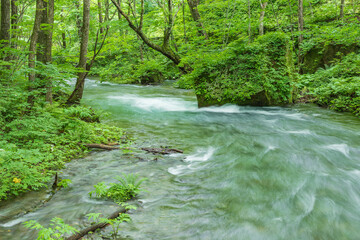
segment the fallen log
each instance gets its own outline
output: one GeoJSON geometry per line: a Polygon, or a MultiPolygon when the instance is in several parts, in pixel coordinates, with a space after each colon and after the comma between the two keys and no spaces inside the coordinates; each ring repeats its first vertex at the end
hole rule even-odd
{"type": "Polygon", "coordinates": [[[164,148],[140,148],[143,150],[150,153],[157,154],[164,154],[162,155],[177,153],[183,153],[183,151],[178,149],[164,148]]]}
{"type": "MultiPolygon", "coordinates": [[[[99,223],[92,225],[71,236],[65,239],[68,240],[76,240],[80,239],[86,235],[90,232],[93,232],[98,229],[101,229],[107,226],[109,224],[107,223],[99,223]]],[[[114,219],[118,217],[121,213],[126,213],[126,211],[125,209],[122,209],[118,210],[109,216],[108,219],[114,219]]]]}
{"type": "Polygon", "coordinates": [[[116,150],[120,148],[113,145],[97,144],[83,144],[89,148],[94,148],[108,150],[116,150]]]}

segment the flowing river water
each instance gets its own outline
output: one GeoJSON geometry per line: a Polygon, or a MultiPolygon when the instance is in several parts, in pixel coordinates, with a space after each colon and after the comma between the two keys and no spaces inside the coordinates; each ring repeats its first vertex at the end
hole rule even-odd
{"type": "Polygon", "coordinates": [[[116,207],[113,203],[89,198],[87,193],[93,189],[93,185],[101,181],[112,182],[114,177],[126,173],[135,173],[148,179],[142,186],[146,191],[139,194],[138,209],[131,213],[132,222],[121,225],[121,239],[282,239],[360,239],[360,122],[357,118],[312,106],[298,106],[290,108],[271,107],[267,108],[245,107],[230,105],[198,109],[195,96],[191,91],[171,88],[171,83],[160,86],[144,86],[118,85],[87,80],[84,103],[111,113],[109,122],[127,129],[136,140],[135,148],[168,146],[184,150],[184,154],[175,154],[167,156],[157,156],[135,149],[133,153],[127,154],[117,151],[95,151],[85,158],[72,161],[61,173],[61,177],[73,180],[70,187],[57,192],[52,199],[27,214],[18,214],[32,207],[37,199],[45,198],[46,192],[30,193],[0,208],[0,240],[16,240],[35,239],[36,233],[25,228],[21,223],[33,219],[45,225],[54,217],[64,218],[65,222],[82,229],[86,224],[86,214],[93,212],[112,213],[116,207]]]}

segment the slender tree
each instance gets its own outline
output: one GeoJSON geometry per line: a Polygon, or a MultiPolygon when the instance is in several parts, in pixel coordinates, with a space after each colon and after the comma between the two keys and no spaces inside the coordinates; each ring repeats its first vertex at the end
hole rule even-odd
{"type": "MultiPolygon", "coordinates": [[[[36,53],[37,61],[41,62],[45,65],[51,64],[52,58],[52,38],[53,34],[54,12],[54,0],[43,0],[43,7],[41,10],[42,17],[41,18],[41,22],[40,29],[38,37],[37,51],[36,53]]],[[[46,90],[46,101],[52,104],[52,85],[51,78],[40,74],[36,77],[41,80],[41,85],[45,86],[46,90]]]]}
{"type": "Polygon", "coordinates": [[[340,9],[340,19],[343,19],[344,17],[344,12],[345,0],[341,0],[340,9]]]}
{"type": "Polygon", "coordinates": [[[11,47],[15,49],[16,49],[17,29],[18,29],[17,23],[18,25],[18,5],[17,7],[18,1],[16,0],[11,0],[11,35],[10,40],[11,38],[11,47]]]}
{"type": "Polygon", "coordinates": [[[268,2],[261,3],[263,2],[260,0],[260,5],[261,9],[259,23],[259,35],[263,35],[264,33],[264,23],[265,9],[268,3],[268,2]]]}
{"type": "Polygon", "coordinates": [[[290,25],[291,35],[291,39],[294,40],[293,37],[294,34],[293,33],[294,29],[293,31],[293,18],[292,20],[293,14],[292,9],[292,5],[290,0],[288,0],[289,10],[289,15],[288,13],[290,25]]]}
{"type": "Polygon", "coordinates": [[[304,20],[303,11],[303,0],[298,0],[298,23],[299,39],[299,46],[302,43],[303,39],[304,20]]]}
{"type": "MultiPolygon", "coordinates": [[[[303,7],[303,0],[298,0],[298,27],[299,35],[298,42],[299,46],[298,61],[299,65],[299,67],[302,61],[301,50],[301,44],[303,41],[303,36],[304,24],[303,7]]],[[[301,67],[298,69],[301,70],[301,67]]]]}
{"type": "Polygon", "coordinates": [[[103,24],[103,18],[102,7],[101,0],[99,0],[97,1],[98,7],[98,16],[99,26],[100,32],[102,35],[104,31],[103,24]]]}
{"type": "Polygon", "coordinates": [[[250,0],[248,0],[248,19],[249,23],[248,26],[248,30],[249,42],[253,41],[251,39],[251,5],[250,0]]]}
{"type": "Polygon", "coordinates": [[[82,26],[80,15],[81,15],[80,4],[79,0],[74,0],[75,6],[77,10],[76,19],[76,24],[78,31],[78,37],[81,38],[82,34],[81,29],[82,29],[81,25],[82,26]]]}
{"type": "Polygon", "coordinates": [[[82,99],[84,89],[87,66],[87,52],[89,36],[90,18],[90,0],[83,0],[83,22],[81,30],[81,39],[80,54],[78,67],[82,70],[78,73],[78,75],[74,91],[72,93],[67,102],[68,105],[75,104],[79,104],[81,99],[82,99]]]}
{"type": "MultiPolygon", "coordinates": [[[[36,0],[36,11],[35,16],[32,33],[30,40],[29,48],[28,65],[30,70],[29,75],[29,91],[31,92],[34,90],[35,86],[35,81],[36,77],[35,70],[35,64],[36,48],[38,41],[38,39],[40,28],[42,18],[43,0],[36,0]]],[[[29,97],[28,98],[28,102],[32,107],[34,100],[34,95],[30,93],[29,97]]]]}

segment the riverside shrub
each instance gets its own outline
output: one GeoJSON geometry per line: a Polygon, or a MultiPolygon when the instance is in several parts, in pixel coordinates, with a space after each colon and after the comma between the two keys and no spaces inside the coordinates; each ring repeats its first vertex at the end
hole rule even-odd
{"type": "MultiPolygon", "coordinates": [[[[45,186],[52,178],[55,171],[63,167],[65,163],[76,157],[82,156],[89,150],[81,143],[106,143],[118,141],[122,137],[123,133],[122,129],[94,122],[87,122],[88,118],[83,118],[91,116],[98,119],[98,115],[88,108],[82,107],[77,107],[63,108],[55,104],[51,106],[40,107],[36,107],[30,112],[26,114],[26,95],[18,91],[11,95],[1,91],[0,98],[0,200],[7,199],[9,196],[16,195],[29,190],[37,190],[45,186]]],[[[0,85],[0,90],[5,88],[0,85]]]]}

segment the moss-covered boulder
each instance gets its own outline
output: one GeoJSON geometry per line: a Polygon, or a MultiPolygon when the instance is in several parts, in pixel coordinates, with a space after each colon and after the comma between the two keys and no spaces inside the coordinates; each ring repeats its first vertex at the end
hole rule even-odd
{"type": "Polygon", "coordinates": [[[359,51],[360,47],[355,43],[350,45],[340,44],[336,44],[334,41],[333,43],[327,44],[323,43],[313,47],[304,54],[303,64],[301,68],[303,73],[314,73],[320,68],[325,68],[325,66],[331,65],[333,61],[342,58],[340,57],[350,53],[359,51]]]}
{"type": "Polygon", "coordinates": [[[186,76],[184,81],[192,82],[198,99],[198,104],[200,107],[230,103],[241,105],[261,106],[284,105],[288,104],[293,101],[294,85],[294,71],[293,58],[291,48],[290,39],[285,33],[270,33],[258,38],[254,43],[249,44],[247,40],[234,42],[228,49],[221,53],[205,56],[203,61],[196,66],[194,71],[190,75],[186,76]]]}

